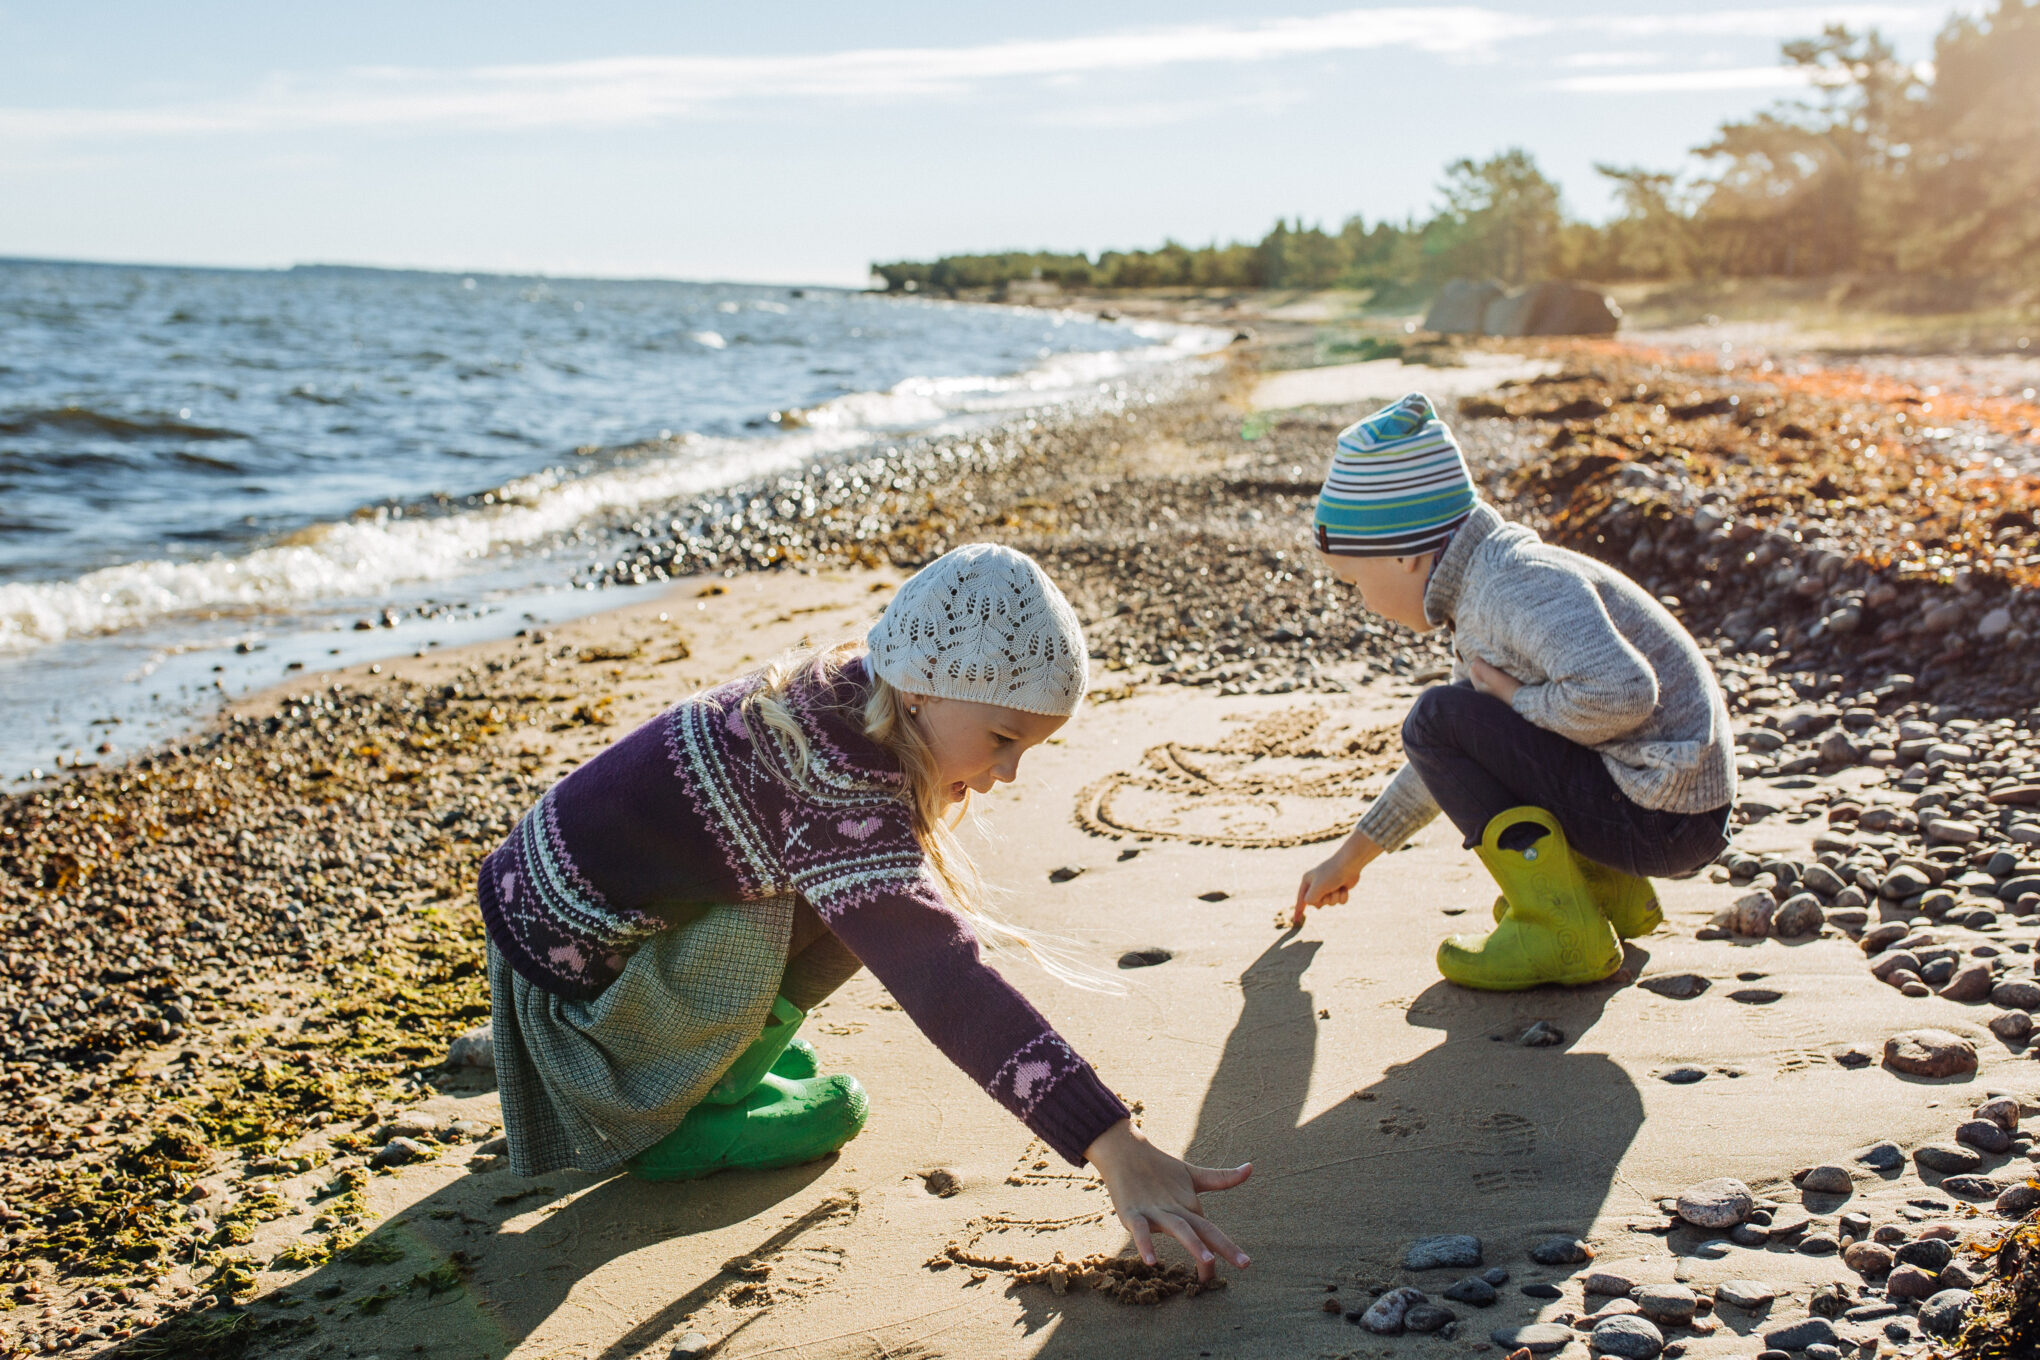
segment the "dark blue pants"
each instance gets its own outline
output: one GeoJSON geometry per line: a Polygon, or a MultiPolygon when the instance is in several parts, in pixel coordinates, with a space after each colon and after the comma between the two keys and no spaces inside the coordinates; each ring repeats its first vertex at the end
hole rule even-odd
{"type": "Polygon", "coordinates": [[[1690,815],[1649,809],[1630,800],[1615,783],[1601,756],[1592,749],[1530,723],[1505,703],[1462,683],[1432,687],[1419,696],[1401,728],[1406,755],[1435,801],[1463,835],[1468,849],[1478,845],[1490,821],[1511,808],[1529,804],[1554,815],[1573,850],[1600,864],[1644,877],[1677,876],[1703,868],[1724,849],[1730,807],[1690,815]]]}

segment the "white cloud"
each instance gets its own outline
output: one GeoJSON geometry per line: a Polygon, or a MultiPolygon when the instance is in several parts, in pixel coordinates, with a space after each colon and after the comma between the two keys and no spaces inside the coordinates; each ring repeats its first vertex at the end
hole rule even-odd
{"type": "Polygon", "coordinates": [[[1570,54],[1554,59],[1550,64],[1561,68],[1574,69],[1645,66],[1659,64],[1667,60],[1666,54],[1646,51],[1589,51],[1570,54]]]}
{"type": "MultiPolygon", "coordinates": [[[[1405,4],[1243,24],[1191,24],[945,48],[883,48],[766,56],[634,56],[454,69],[360,68],[325,76],[272,76],[241,96],[174,104],[120,107],[0,107],[0,142],[334,129],[446,130],[637,126],[687,117],[733,101],[874,100],[959,96],[991,80],[1061,81],[1098,73],[1152,70],[1184,64],[1237,64],[1398,48],[1454,59],[1496,58],[1527,40],[1718,35],[1790,36],[1810,33],[1831,22],[1905,30],[1934,26],[1943,14],[1937,5],[1819,4],[1651,15],[1605,14],[1533,17],[1475,5],[1418,6],[1405,4]]],[[[1581,76],[1557,86],[1579,90],[1765,88],[1795,83],[1797,78],[1750,73],[1689,73],[1642,84],[1640,75],[1581,76]]]]}
{"type": "Polygon", "coordinates": [[[1795,67],[1769,66],[1677,71],[1628,72],[1567,77],[1549,83],[1545,88],[1576,93],[1650,94],[1745,90],[1800,89],[1813,83],[1807,70],[1795,67]]]}

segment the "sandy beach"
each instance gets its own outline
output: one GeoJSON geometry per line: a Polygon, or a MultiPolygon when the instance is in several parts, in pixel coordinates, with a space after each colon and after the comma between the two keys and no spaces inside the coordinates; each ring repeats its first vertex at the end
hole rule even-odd
{"type": "Polygon", "coordinates": [[[0,1356],[931,1357],[1585,1355],[1649,1328],[1666,1356],[1724,1357],[1829,1344],[1869,1356],[1935,1345],[1933,1296],[1989,1279],[1985,1243],[2032,1211],[2034,943],[2040,932],[2040,736],[2032,729],[2040,547],[2025,468],[1963,462],[1972,434],[2033,454],[2031,399],[1904,374],[1762,368],[1762,354],[1557,343],[1491,348],[1447,369],[1380,363],[1262,374],[1248,353],[1177,399],[1002,426],[973,445],[919,446],[773,483],[734,534],[677,515],[615,561],[612,580],[685,568],[655,599],[494,643],[307,677],[234,707],[209,735],[0,801],[0,917],[6,918],[0,1356]],[[795,645],[858,632],[919,562],[981,536],[1036,553],[1078,605],[1093,647],[1093,700],[983,811],[974,846],[1008,917],[1054,936],[1124,991],[1076,990],[1015,959],[1003,967],[1137,1110],[1151,1138],[1208,1165],[1255,1162],[1252,1180],[1206,1205],[1256,1262],[1197,1292],[1177,1253],[1141,1272],[1097,1182],[1057,1161],[945,1062],[865,974],[807,1022],[826,1071],[853,1072],[872,1095],[870,1127],[836,1157],[801,1169],[658,1187],[568,1173],[525,1182],[504,1169],[492,1075],[462,1037],[487,1019],[473,868],[552,779],[669,703],[795,645]],[[1660,886],[1667,920],[1605,985],[1494,996],[1449,988],[1431,963],[1437,938],[1484,922],[1495,890],[1443,821],[1368,870],[1353,902],[1286,926],[1296,882],[1394,770],[1401,712],[1447,665],[1449,642],[1380,625],[1314,567],[1303,531],[1332,438],[1373,404],[1431,385],[1489,498],[1559,541],[1617,562],[1670,600],[1717,659],[1741,735],[1744,794],[1733,848],[1709,873],[1660,886]],[[1453,1316],[1419,1331],[1367,1311],[1407,1286],[1453,1316]]]}

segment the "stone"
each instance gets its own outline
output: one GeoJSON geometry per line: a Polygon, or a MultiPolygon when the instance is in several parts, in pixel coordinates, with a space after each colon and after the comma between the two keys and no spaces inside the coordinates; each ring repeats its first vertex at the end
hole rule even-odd
{"type": "Polygon", "coordinates": [[[1570,1327],[1554,1323],[1532,1323],[1527,1325],[1497,1328],[1489,1335],[1492,1343],[1507,1353],[1523,1348],[1537,1355],[1559,1350],[1569,1344],[1575,1335],[1570,1327]]]}
{"type": "Polygon", "coordinates": [[[1849,1268],[1868,1278],[1879,1278],[1889,1273],[1894,1263],[1894,1255],[1890,1248],[1875,1242],[1859,1241],[1850,1244],[1842,1253],[1842,1259],[1849,1268]]]}
{"type": "Polygon", "coordinates": [[[1913,1266],[1936,1275],[1947,1266],[1953,1257],[1953,1249],[1946,1239],[1923,1237],[1901,1245],[1895,1253],[1896,1262],[1902,1266],[1913,1266]]]}
{"type": "Polygon", "coordinates": [[[1845,1168],[1830,1164],[1823,1164],[1810,1169],[1798,1180],[1801,1191],[1833,1195],[1846,1195],[1853,1192],[1853,1178],[1845,1168]]]}
{"type": "Polygon", "coordinates": [[[1746,1185],[1732,1178],[1717,1178],[1693,1185],[1680,1194],[1677,1201],[1677,1214],[1693,1226],[1711,1229],[1728,1229],[1744,1221],[1755,1206],[1754,1197],[1746,1185]]]}
{"type": "Polygon", "coordinates": [[[1566,1042],[1566,1036],[1563,1030],[1545,1020],[1537,1020],[1525,1029],[1514,1041],[1520,1046],[1538,1048],[1559,1046],[1566,1042]]]}
{"type": "Polygon", "coordinates": [[[1944,1175],[1974,1172],[1981,1167],[1982,1157],[1975,1149],[1954,1144],[1937,1143],[1924,1145],[1914,1151],[1913,1158],[1922,1169],[1944,1175]]]}
{"type": "Polygon", "coordinates": [[[1896,985],[1893,979],[1902,974],[1916,977],[1921,964],[1917,956],[1908,950],[1900,948],[1886,953],[1873,962],[1870,969],[1872,976],[1879,980],[1896,985]]]}
{"type": "Polygon", "coordinates": [[[1537,1264],[1553,1266],[1579,1264],[1593,1259],[1594,1251],[1587,1243],[1579,1239],[1560,1235],[1546,1238],[1532,1246],[1529,1253],[1531,1260],[1537,1264]]]}
{"type": "Polygon", "coordinates": [[[1769,935],[1777,907],[1777,902],[1768,891],[1759,890],[1739,898],[1728,908],[1712,917],[1714,925],[1740,936],[1758,938],[1769,935]]]}
{"type": "Polygon", "coordinates": [[[2029,977],[2009,977],[1991,988],[1991,1005],[2000,1005],[2009,1011],[2035,1011],[2040,1008],[2040,984],[2029,977]]]}
{"type": "Polygon", "coordinates": [[[1935,1293],[1921,1304],[1918,1317],[1922,1329],[1933,1335],[1946,1339],[1954,1337],[1961,1329],[1973,1304],[1973,1295],[1968,1289],[1947,1289],[1935,1293]]]}
{"type": "Polygon", "coordinates": [[[414,1140],[436,1140],[448,1130],[445,1124],[439,1117],[420,1111],[409,1111],[401,1114],[379,1126],[375,1134],[376,1141],[385,1144],[393,1138],[404,1138],[414,1140]]]}
{"type": "Polygon", "coordinates": [[[1705,1079],[1707,1074],[1705,1069],[1688,1065],[1684,1065],[1667,1070],[1660,1074],[1660,1080],[1677,1085],[1693,1084],[1705,1079]]]}
{"type": "Polygon", "coordinates": [[[1410,1306],[1403,1319],[1404,1330],[1409,1333],[1426,1334],[1437,1332],[1457,1320],[1457,1315],[1449,1310],[1428,1302],[1420,1302],[1410,1306]]]}
{"type": "Polygon", "coordinates": [[[1839,1244],[1838,1239],[1832,1235],[1824,1232],[1807,1234],[1797,1245],[1797,1250],[1803,1255],[1832,1255],[1838,1250],[1839,1244]]]}
{"type": "Polygon", "coordinates": [[[411,1138],[399,1136],[392,1138],[370,1158],[369,1165],[378,1169],[431,1160],[436,1154],[434,1150],[411,1138]]]}
{"type": "Polygon", "coordinates": [[[1576,1330],[1589,1331],[1602,1320],[1610,1316],[1623,1315],[1637,1315],[1641,1313],[1639,1306],[1630,1298],[1614,1298],[1606,1301],[1598,1310],[1577,1319],[1572,1324],[1576,1330]]]}
{"type": "Polygon", "coordinates": [[[1482,1245],[1480,1239],[1471,1235],[1445,1234],[1419,1238],[1406,1251],[1402,1264],[1404,1269],[1416,1271],[1445,1268],[1463,1269],[1482,1265],[1482,1245]]]}
{"type": "Polygon", "coordinates": [[[1842,892],[1847,885],[1835,871],[1820,863],[1810,865],[1801,879],[1801,886],[1819,897],[1832,899],[1842,892]]]}
{"type": "Polygon", "coordinates": [[[1957,1141],[1976,1148],[1985,1153],[1997,1155],[2010,1149],[2011,1135],[2004,1126],[1991,1119],[1971,1119],[1958,1126],[1955,1133],[1957,1141]]]}
{"type": "Polygon", "coordinates": [[[1801,938],[1817,934],[1827,922],[1819,898],[1808,891],[1793,895],[1780,905],[1772,920],[1772,933],[1781,938],[1801,938]]]}
{"type": "Polygon", "coordinates": [[[1563,1291],[1555,1284],[1538,1282],[1521,1285],[1520,1291],[1524,1296],[1542,1300],[1554,1300],[1562,1297],[1563,1291]]]}
{"type": "Polygon", "coordinates": [[[1936,1289],[1935,1278],[1938,1272],[1907,1264],[1899,1264],[1890,1271],[1885,1286],[1887,1297],[1896,1300],[1922,1300],[1930,1296],[1936,1289]]]}
{"type": "Polygon", "coordinates": [[[711,1348],[710,1340],[702,1333],[690,1331],[682,1335],[675,1343],[669,1354],[677,1360],[707,1354],[711,1348]]]}
{"type": "Polygon", "coordinates": [[[1775,1291],[1769,1286],[1759,1282],[1744,1280],[1729,1280],[1716,1286],[1714,1296],[1717,1302],[1726,1303],[1745,1311],[1754,1312],[1767,1307],[1775,1298],[1775,1291]]]}
{"type": "Polygon", "coordinates": [[[1986,1100],[1973,1111],[1975,1119],[1991,1121],[2009,1132],[2017,1130],[2022,1110],[2020,1101],[2010,1096],[1997,1096],[1986,1100]]]}
{"type": "Polygon", "coordinates": [[[2022,1183],[2005,1188],[1994,1201],[1993,1208],[1999,1215],[2010,1218],[2023,1218],[2036,1208],[2040,1208],[2040,1187],[2022,1183]]]}
{"type": "Polygon", "coordinates": [[[1928,819],[1923,828],[1925,837],[1929,842],[1942,844],[1963,845],[1973,843],[1982,833],[1981,827],[1972,822],[1953,818],[1941,819],[1928,819]]]}
{"type": "Polygon", "coordinates": [[[1085,866],[1065,865],[1051,870],[1048,875],[1048,880],[1052,883],[1059,884],[1071,881],[1082,875],[1087,871],[1085,866]]]}
{"type": "Polygon", "coordinates": [[[1860,942],[1860,947],[1866,955],[1877,955],[1906,937],[1911,930],[1904,922],[1887,922],[1872,928],[1865,933],[1860,942]]]}
{"type": "Polygon", "coordinates": [[[1362,1314],[1358,1325],[1371,1332],[1380,1335],[1400,1335],[1404,1329],[1406,1314],[1413,1305],[1424,1303],[1427,1299],[1422,1291],[1407,1285],[1390,1290],[1379,1297],[1362,1314]]]}
{"type": "Polygon", "coordinates": [[[1943,1269],[1937,1277],[1936,1282],[1941,1289],[1957,1288],[1962,1289],[1974,1289],[1976,1282],[1968,1270],[1959,1262],[1953,1262],[1943,1269]]]}
{"type": "Polygon", "coordinates": [[[1993,1016],[1988,1023],[1989,1030],[2004,1042],[2014,1044],[2023,1042],[2031,1036],[2035,1023],[2031,1015],[2024,1010],[2008,1010],[1993,1016]]]}
{"type": "Polygon", "coordinates": [[[1684,1325],[1696,1315],[1699,1297],[1690,1288],[1679,1284],[1653,1284],[1643,1286],[1636,1291],[1634,1298],[1642,1312],[1653,1320],[1674,1325],[1684,1325]]]}
{"type": "Polygon", "coordinates": [[[1883,1171],[1897,1170],[1903,1167],[1905,1159],[1902,1149],[1893,1141],[1879,1141],[1855,1153],[1854,1160],[1861,1164],[1874,1170],[1883,1171]]]}
{"type": "Polygon", "coordinates": [[[1636,1287],[1635,1282],[1625,1276],[1610,1271],[1594,1271],[1585,1276],[1583,1283],[1583,1293],[1589,1296],[1600,1295],[1626,1299],[1636,1287]]]}
{"type": "Polygon", "coordinates": [[[1940,1078],[1974,1072],[1977,1066],[1976,1048],[1969,1040],[1944,1030],[1928,1028],[1902,1032],[1887,1039],[1884,1052],[1884,1064],[1897,1072],[1925,1078],[1940,1078]]]}
{"type": "Polygon", "coordinates": [[[1995,1200],[2004,1187],[1994,1179],[1985,1175],[1958,1175],[1945,1178],[1939,1188],[1951,1194],[1967,1199],[1977,1200],[1984,1199],[1995,1200]]]}
{"type": "Polygon", "coordinates": [[[466,1030],[451,1041],[444,1066],[456,1068],[467,1067],[490,1069],[494,1068],[492,1028],[484,1024],[466,1030]]]}
{"type": "Polygon", "coordinates": [[[1506,1267],[1498,1265],[1487,1268],[1481,1272],[1480,1278],[1492,1286],[1498,1288],[1508,1282],[1510,1278],[1510,1273],[1506,1267]]]}
{"type": "Polygon", "coordinates": [[[1812,1292],[1809,1301],[1808,1310],[1811,1315],[1833,1319],[1843,1315],[1851,1305],[1852,1299],[1847,1289],[1840,1284],[1829,1283],[1817,1286],[1812,1292]]]}
{"type": "Polygon", "coordinates": [[[1938,993],[1942,998],[1962,1003],[1981,1002],[1990,996],[1992,989],[1992,972],[1988,962],[1978,961],[1958,968],[1938,993]]]}
{"type": "Polygon", "coordinates": [[[1686,1000],[1699,996],[1711,985],[1708,979],[1694,973],[1682,973],[1649,977],[1641,980],[1638,985],[1658,995],[1671,999],[1686,1000]]]}
{"type": "Polygon", "coordinates": [[[1495,1286],[1479,1276],[1469,1276],[1456,1282],[1442,1292],[1444,1298],[1480,1307],[1488,1307],[1496,1301],[1497,1293],[1495,1286]]]}
{"type": "Polygon", "coordinates": [[[1596,1352],[1622,1357],[1626,1360],[1653,1360],[1663,1350],[1664,1338],[1658,1327],[1644,1317],[1633,1315],[1616,1315],[1604,1319],[1595,1326],[1590,1334],[1590,1344],[1596,1352]]]}
{"type": "Polygon", "coordinates": [[[1925,872],[1910,865],[1902,864],[1891,870],[1884,878],[1879,886],[1879,892],[1884,897],[1900,900],[1922,893],[1934,885],[1925,872]]]}
{"type": "Polygon", "coordinates": [[[1766,1330],[1763,1334],[1763,1340],[1767,1347],[1787,1351],[1801,1351],[1814,1344],[1837,1345],[1839,1338],[1832,1321],[1823,1317],[1813,1316],[1794,1323],[1766,1330]]]}

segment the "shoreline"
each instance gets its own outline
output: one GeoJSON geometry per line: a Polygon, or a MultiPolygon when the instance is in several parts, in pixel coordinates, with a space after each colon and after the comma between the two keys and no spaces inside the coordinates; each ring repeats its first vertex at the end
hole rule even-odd
{"type": "MultiPolygon", "coordinates": [[[[415,1217],[417,1176],[481,1215],[502,1177],[486,1085],[447,1046],[485,1014],[473,865],[561,772],[639,720],[800,640],[852,629],[918,563],[973,537],[997,537],[1042,558],[1083,617],[1095,656],[1089,734],[1043,757],[1052,770],[1111,740],[1191,739],[1238,714],[1330,704],[1386,722],[1446,656],[1444,639],[1420,641],[1329,595],[1307,556],[1306,524],[1325,449],[1360,406],[1251,411],[1244,369],[1205,379],[1175,398],[781,478],[739,529],[641,538],[609,571],[648,574],[661,549],[715,570],[668,581],[657,596],[522,635],[306,676],[238,700],[202,736],[0,800],[0,912],[13,929],[0,1009],[15,1017],[0,1052],[0,1352],[145,1354],[145,1338],[206,1355],[197,1328],[234,1318],[263,1354],[311,1354],[324,1338],[374,1332],[373,1310],[298,1324],[328,1278],[350,1293],[404,1295],[405,1268],[347,1255],[415,1217]],[[391,1138],[411,1138],[419,1167],[383,1160],[391,1138]]],[[[1894,519],[1793,536],[1794,489],[1844,475],[1858,426],[1888,421],[1904,404],[1634,358],[1614,345],[1511,350],[1551,367],[1444,411],[1489,496],[1551,537],[1610,557],[1671,595],[1704,643],[1716,648],[1739,726],[1779,738],[1744,747],[1747,871],[1723,865],[1720,881],[1676,885],[1682,932],[1761,884],[1761,859],[1811,863],[1810,838],[1865,808],[1909,805],[1911,764],[1921,787],[1985,796],[2025,767],[2012,754],[1969,776],[1897,729],[2021,713],[2033,701],[2010,630],[2030,612],[2021,560],[1995,574],[1987,558],[1962,587],[1890,561],[1894,519]],[[1802,423],[1814,457],[1766,459],[1760,437],[1802,423]],[[1766,548],[1766,560],[1741,576],[1723,562],[1766,548]],[[1738,608],[1773,634],[1726,628],[1738,608]]],[[[1965,945],[2032,949],[2030,912],[1993,910],[1993,922],[1949,927],[1965,945]]],[[[822,1032],[849,1049],[898,1019],[855,991],[822,1032]]],[[[1218,766],[1271,753],[1307,768],[1340,758],[1341,746],[1228,746],[1201,734],[1218,766]]],[[[1141,841],[1125,874],[1236,873],[1141,841]]],[[[1061,783],[1015,791],[1015,804],[1070,837],[1061,783]]],[[[1938,484],[1958,537],[1987,503],[1959,480],[1938,484]]],[[[1077,932],[1110,956],[1152,942],[1086,923],[1077,932]]],[[[1884,1005],[1860,962],[1827,986],[1884,1005]]],[[[1830,898],[1832,940],[1874,923],[1830,898]]],[[[2028,825],[2020,804],[1994,805],[1991,836],[2028,825]]],[[[1132,1061],[1102,1028],[1096,1046],[1123,1071],[1132,1061]]]]}

